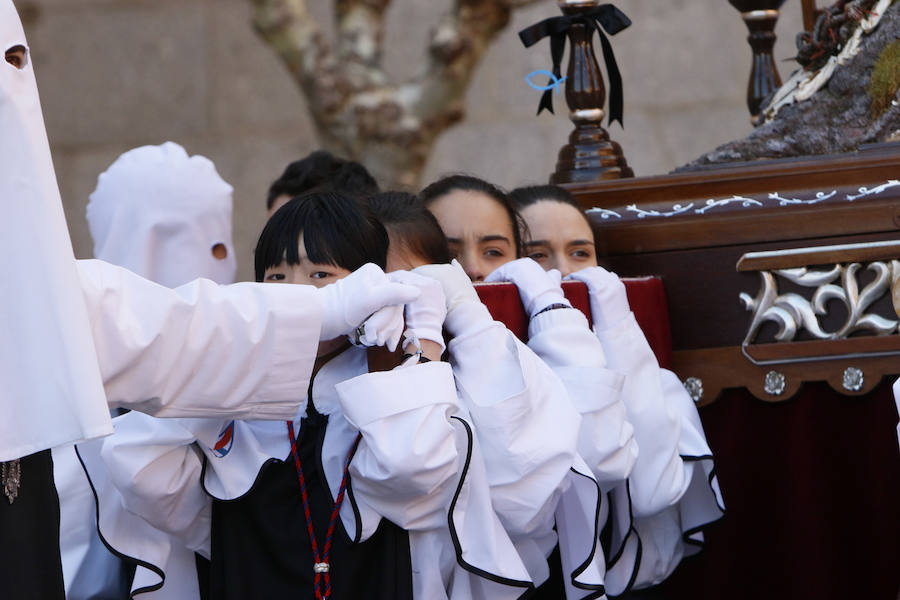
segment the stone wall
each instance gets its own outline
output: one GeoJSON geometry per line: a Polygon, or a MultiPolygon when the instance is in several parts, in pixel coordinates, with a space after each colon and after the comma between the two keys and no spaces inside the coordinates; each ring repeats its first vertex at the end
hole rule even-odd
{"type": "MultiPolygon", "coordinates": [[[[83,213],[97,176],[122,152],[135,146],[173,140],[214,160],[222,176],[235,187],[235,237],[242,280],[251,277],[251,251],[263,223],[265,189],[286,163],[316,148],[316,140],[300,92],[272,52],[256,37],[251,24],[250,0],[17,0],[31,45],[50,140],[76,256],[91,257],[92,245],[83,213]]],[[[610,129],[638,176],[666,172],[729,140],[745,135],[751,130],[744,99],[751,58],[744,25],[727,0],[620,0],[618,6],[633,19],[633,26],[612,39],[625,82],[625,130],[615,125],[610,129]]],[[[527,73],[550,67],[548,42],[526,51],[518,41],[516,31],[542,18],[559,14],[554,1],[545,0],[520,11],[481,64],[469,94],[466,120],[442,136],[428,165],[425,183],[446,172],[467,171],[506,186],[545,181],[570,130],[561,95],[556,101],[558,115],[534,116],[540,94],[524,84],[527,73]]],[[[399,79],[415,72],[430,27],[451,0],[394,0],[388,19],[386,58],[388,72],[399,79]]],[[[793,38],[801,26],[800,1],[791,1],[783,8],[776,57],[784,77],[792,70],[793,38]]],[[[323,22],[328,23],[330,0],[307,0],[323,22]]]]}

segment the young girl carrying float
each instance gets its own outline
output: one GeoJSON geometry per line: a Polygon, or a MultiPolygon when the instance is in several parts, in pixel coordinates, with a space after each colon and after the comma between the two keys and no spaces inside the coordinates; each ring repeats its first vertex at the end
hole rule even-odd
{"type": "MultiPolygon", "coordinates": [[[[621,558],[611,573],[613,590],[635,589],[634,597],[640,597],[639,590],[659,584],[673,572],[683,557],[698,552],[704,544],[703,529],[724,515],[724,506],[715,473],[713,458],[696,408],[675,374],[659,366],[629,308],[624,285],[616,275],[598,266],[592,230],[583,211],[571,195],[558,186],[536,186],[513,190],[509,195],[532,232],[526,253],[546,269],[558,269],[563,277],[584,282],[588,288],[596,335],[605,349],[611,365],[628,376],[625,398],[630,420],[634,423],[641,455],[628,482],[630,498],[619,488],[614,502],[622,506],[631,501],[635,536],[627,536],[621,558]],[[674,421],[679,428],[665,427],[674,421]]],[[[622,538],[625,532],[620,529],[613,537],[622,538]]],[[[510,280],[517,281],[518,275],[509,273],[510,280]]]]}
{"type": "MultiPolygon", "coordinates": [[[[575,402],[598,397],[596,386],[584,384],[587,371],[605,366],[626,375],[622,397],[639,451],[637,460],[618,473],[591,463],[605,490],[612,490],[611,535],[606,545],[607,561],[606,587],[609,594],[620,595],[635,586],[645,587],[661,582],[677,565],[684,553],[694,551],[702,541],[701,528],[720,517],[723,510],[709,450],[696,409],[673,373],[660,369],[628,306],[624,288],[619,279],[596,265],[592,232],[583,214],[577,214],[581,227],[573,231],[566,214],[521,215],[500,188],[473,177],[451,176],[426,188],[421,195],[443,228],[472,281],[510,281],[517,285],[529,316],[529,344],[568,384],[575,402]],[[566,238],[558,255],[563,266],[565,257],[580,269],[564,274],[588,284],[594,326],[592,332],[579,312],[572,309],[561,293],[559,273],[547,273],[530,259],[519,259],[514,244],[505,241],[523,238],[537,259],[543,258],[534,248],[559,237],[566,238]]],[[[602,456],[601,447],[630,429],[627,423],[600,418],[590,421],[596,429],[582,428],[580,452],[585,457],[602,456]]]]}
{"type": "MultiPolygon", "coordinates": [[[[594,474],[619,483],[629,472],[636,452],[619,394],[621,377],[602,368],[602,363],[588,363],[590,368],[572,369],[561,378],[567,384],[552,395],[535,396],[527,403],[510,396],[502,413],[487,410],[513,377],[538,390],[541,382],[558,380],[552,370],[500,323],[495,321],[482,305],[466,271],[455,261],[449,265],[448,243],[436,219],[419,199],[408,194],[384,193],[369,199],[372,209],[388,230],[392,242],[387,268],[406,268],[441,280],[450,307],[445,327],[452,340],[448,343],[449,357],[460,390],[475,390],[477,395],[463,396],[483,448],[494,505],[538,588],[533,598],[590,598],[604,596],[604,556],[598,540],[609,509],[594,474]],[[546,476],[550,471],[525,467],[510,468],[529,455],[539,456],[564,439],[577,446],[577,452],[553,479],[546,476]],[[524,518],[519,506],[522,496],[528,497],[540,518],[524,518]],[[559,418],[574,411],[581,413],[580,426],[572,419],[562,426],[559,418]],[[567,393],[573,391],[570,379],[581,379],[580,398],[567,393]],[[498,423],[505,423],[508,431],[497,434],[498,423]],[[500,368],[505,363],[514,371],[508,374],[500,368]]],[[[518,251],[521,245],[510,223],[509,212],[497,202],[497,214],[468,219],[465,207],[457,207],[457,215],[474,229],[460,232],[449,241],[454,253],[469,239],[468,265],[477,275],[490,271],[490,264],[518,251]],[[494,227],[493,216],[502,226],[494,227]]],[[[561,292],[547,297],[549,303],[563,299],[561,292]]],[[[600,344],[585,327],[588,340],[600,344]]],[[[479,191],[493,187],[481,181],[479,191]]],[[[424,192],[429,198],[433,187],[424,192]]]]}

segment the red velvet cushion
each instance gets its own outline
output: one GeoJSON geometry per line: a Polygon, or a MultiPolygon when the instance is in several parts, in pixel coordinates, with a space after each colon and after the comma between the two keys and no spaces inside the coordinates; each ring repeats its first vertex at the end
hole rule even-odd
{"type": "MultiPolygon", "coordinates": [[[[623,279],[631,308],[637,321],[655,354],[660,365],[665,368],[671,368],[672,360],[671,338],[664,287],[660,278],[656,277],[623,279]]],[[[475,285],[480,298],[495,319],[502,322],[523,341],[527,341],[527,330],[528,322],[516,288],[512,283],[493,283],[475,285]]],[[[574,307],[582,311],[592,323],[586,285],[576,281],[565,281],[563,285],[563,291],[574,307]]]]}

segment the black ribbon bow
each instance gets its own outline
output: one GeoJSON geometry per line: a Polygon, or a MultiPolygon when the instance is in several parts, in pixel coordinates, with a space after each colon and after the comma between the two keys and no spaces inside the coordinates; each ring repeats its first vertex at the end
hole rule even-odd
{"type": "MultiPolygon", "coordinates": [[[[560,68],[565,46],[567,32],[572,25],[578,23],[583,24],[598,34],[600,39],[610,85],[610,113],[609,124],[617,120],[622,126],[623,108],[623,96],[621,75],[617,65],[611,45],[603,29],[610,35],[614,35],[631,25],[630,19],[613,4],[603,4],[583,13],[548,18],[520,31],[519,36],[525,47],[530,47],[545,37],[550,37],[551,53],[553,64],[553,73],[557,81],[562,77],[560,68]]],[[[540,102],[537,115],[547,108],[552,114],[552,87],[544,92],[540,102]]]]}

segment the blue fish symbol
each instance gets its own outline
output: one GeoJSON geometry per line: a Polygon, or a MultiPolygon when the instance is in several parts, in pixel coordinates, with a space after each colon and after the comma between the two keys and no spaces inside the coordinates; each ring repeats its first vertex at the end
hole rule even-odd
{"type": "Polygon", "coordinates": [[[540,91],[554,90],[558,94],[561,86],[568,77],[564,76],[558,78],[550,71],[543,69],[530,72],[525,78],[526,83],[533,89],[540,91]],[[549,79],[547,84],[543,86],[533,83],[532,78],[541,75],[546,75],[549,79]]]}

